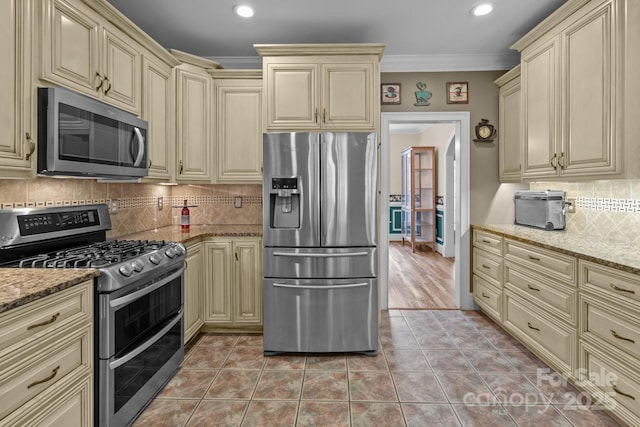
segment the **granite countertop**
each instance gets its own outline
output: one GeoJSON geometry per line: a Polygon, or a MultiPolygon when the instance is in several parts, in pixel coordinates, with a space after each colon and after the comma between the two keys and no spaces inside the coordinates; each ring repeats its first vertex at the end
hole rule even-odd
{"type": "Polygon", "coordinates": [[[263,229],[263,225],[245,225],[232,224],[228,225],[191,225],[188,233],[183,232],[178,224],[116,237],[119,240],[161,240],[185,243],[201,238],[212,237],[233,237],[256,236],[262,236],[263,229]]]}
{"type": "Polygon", "coordinates": [[[473,224],[472,228],[489,232],[516,240],[556,251],[621,270],[640,275],[640,247],[620,242],[609,241],[576,232],[561,230],[550,231],[511,224],[501,224],[481,225],[473,224]]]}
{"type": "Polygon", "coordinates": [[[0,271],[0,313],[4,312],[16,307],[20,306],[91,279],[99,275],[99,271],[94,269],[35,269],[1,268],[0,271]]]}

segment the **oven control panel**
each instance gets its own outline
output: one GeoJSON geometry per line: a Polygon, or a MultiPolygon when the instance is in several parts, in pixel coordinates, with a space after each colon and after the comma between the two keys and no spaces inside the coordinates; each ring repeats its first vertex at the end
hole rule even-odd
{"type": "Polygon", "coordinates": [[[73,229],[95,226],[100,224],[99,216],[97,210],[93,209],[92,210],[46,213],[40,213],[16,216],[21,235],[25,236],[48,233],[73,229]]]}

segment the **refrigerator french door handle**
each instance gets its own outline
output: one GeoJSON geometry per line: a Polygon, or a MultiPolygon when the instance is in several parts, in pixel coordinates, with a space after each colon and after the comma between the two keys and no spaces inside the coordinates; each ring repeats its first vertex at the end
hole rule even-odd
{"type": "Polygon", "coordinates": [[[273,283],[273,287],[293,288],[298,289],[317,289],[321,290],[338,289],[354,288],[359,287],[364,287],[369,286],[369,283],[363,282],[365,283],[356,283],[340,285],[294,285],[279,283],[273,283]]]}
{"type": "Polygon", "coordinates": [[[370,253],[363,251],[361,252],[335,253],[308,253],[286,252],[274,252],[273,255],[275,256],[298,257],[324,258],[337,257],[346,257],[365,256],[370,253]]]}

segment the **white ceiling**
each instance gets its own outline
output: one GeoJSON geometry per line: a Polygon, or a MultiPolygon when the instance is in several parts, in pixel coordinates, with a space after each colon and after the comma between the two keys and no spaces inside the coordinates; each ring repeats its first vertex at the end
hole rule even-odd
{"type": "Polygon", "coordinates": [[[470,14],[471,8],[485,0],[321,0],[107,0],[162,45],[217,60],[226,68],[260,68],[261,64],[252,44],[291,43],[385,43],[386,47],[382,62],[382,71],[460,71],[509,69],[519,61],[519,55],[508,47],[565,2],[565,0],[487,0],[494,5],[494,12],[484,17],[475,17],[470,14]],[[252,5],[256,11],[255,16],[249,19],[241,18],[233,14],[232,7],[241,2],[252,5]]]}

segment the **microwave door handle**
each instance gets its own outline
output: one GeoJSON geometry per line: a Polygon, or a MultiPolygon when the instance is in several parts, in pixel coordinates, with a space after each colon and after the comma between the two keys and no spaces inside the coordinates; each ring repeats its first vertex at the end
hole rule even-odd
{"type": "Polygon", "coordinates": [[[139,167],[143,159],[144,155],[144,139],[140,130],[138,127],[133,127],[134,132],[136,137],[138,141],[138,152],[133,166],[135,167],[139,167]]]}

